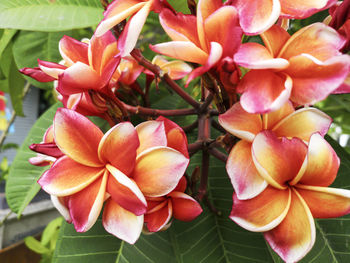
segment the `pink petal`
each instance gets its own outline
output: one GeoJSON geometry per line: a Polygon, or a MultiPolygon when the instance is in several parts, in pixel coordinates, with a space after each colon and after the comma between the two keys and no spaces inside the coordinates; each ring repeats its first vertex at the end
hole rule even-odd
{"type": "Polygon", "coordinates": [[[93,226],[97,219],[101,211],[104,199],[107,179],[107,173],[105,173],[103,177],[100,178],[87,187],[81,191],[69,197],[68,205],[73,224],[77,232],[85,232],[89,230],[93,226]]]}
{"type": "Polygon", "coordinates": [[[267,240],[273,250],[286,262],[296,262],[300,260],[310,251],[314,244],[316,234],[314,221],[311,213],[305,202],[299,194],[292,188],[292,201],[287,215],[283,221],[275,228],[263,234],[266,240],[267,240]]]}
{"type": "Polygon", "coordinates": [[[50,195],[52,203],[54,206],[60,213],[68,223],[72,223],[72,221],[68,208],[68,203],[69,197],[59,197],[52,195],[50,195]]]}
{"type": "Polygon", "coordinates": [[[104,209],[102,221],[104,227],[106,231],[123,240],[131,244],[135,243],[139,237],[141,233],[143,225],[144,217],[143,215],[137,216],[131,212],[125,209],[120,206],[110,198],[106,203],[104,209]]]}
{"type": "MultiPolygon", "coordinates": [[[[263,117],[264,129],[271,130],[273,130],[275,127],[277,123],[281,122],[295,111],[293,104],[289,101],[287,101],[282,107],[277,110],[271,112],[267,114],[264,114],[263,117]]],[[[289,136],[284,136],[287,137],[289,136]]]]}
{"type": "Polygon", "coordinates": [[[289,66],[289,62],[282,58],[274,58],[268,49],[261,45],[260,44],[251,42],[251,43],[242,44],[238,51],[234,56],[234,61],[241,66],[251,69],[283,69],[289,66]]]}
{"type": "Polygon", "coordinates": [[[310,0],[306,1],[280,0],[282,9],[281,12],[282,17],[294,18],[299,19],[306,18],[317,12],[327,8],[328,7],[333,3],[336,3],[337,0],[310,0]]]}
{"type": "Polygon", "coordinates": [[[268,186],[263,192],[254,198],[246,200],[239,200],[235,193],[233,196],[233,204],[230,218],[242,227],[250,231],[258,232],[262,232],[270,230],[278,226],[287,215],[291,202],[291,193],[290,189],[282,190],[275,189],[274,187],[268,186]]]}
{"type": "Polygon", "coordinates": [[[123,122],[116,125],[107,132],[102,138],[99,144],[98,151],[98,155],[101,162],[110,164],[128,176],[133,170],[135,165],[136,157],[136,151],[140,144],[137,132],[133,125],[129,122],[123,122]]]}
{"type": "Polygon", "coordinates": [[[104,169],[102,168],[89,167],[78,163],[65,156],[56,161],[51,168],[44,173],[40,178],[38,182],[42,187],[45,191],[52,195],[61,196],[65,196],[70,195],[82,190],[89,185],[99,177],[103,174],[104,169]]]}
{"type": "Polygon", "coordinates": [[[44,61],[38,59],[38,63],[39,67],[42,71],[43,72],[48,75],[55,79],[58,79],[58,76],[64,72],[67,67],[56,63],[44,61]]]}
{"type": "Polygon", "coordinates": [[[247,35],[256,35],[261,33],[265,31],[271,27],[277,20],[280,14],[280,10],[281,8],[279,0],[259,0],[261,1],[253,0],[248,1],[244,0],[237,0],[235,5],[237,8],[239,13],[240,23],[243,30],[247,35]]]}
{"type": "Polygon", "coordinates": [[[168,200],[165,206],[158,210],[152,213],[148,213],[144,215],[144,219],[148,230],[151,232],[157,232],[161,230],[170,220],[172,216],[172,204],[170,200],[168,200]]]}
{"type": "Polygon", "coordinates": [[[267,186],[267,182],[261,177],[256,169],[252,159],[251,150],[251,143],[241,140],[234,146],[229,155],[226,165],[226,169],[236,194],[238,199],[242,200],[249,199],[253,198],[261,193],[267,186]]]}
{"type": "Polygon", "coordinates": [[[147,209],[147,203],[142,193],[138,187],[133,180],[128,177],[120,171],[111,165],[107,164],[107,169],[111,174],[108,179],[107,190],[113,200],[119,204],[122,207],[138,216],[144,214],[147,209]]]}
{"type": "Polygon", "coordinates": [[[189,162],[189,159],[179,152],[170,148],[161,146],[157,147],[154,147],[142,152],[142,154],[137,157],[136,164],[132,177],[145,196],[154,197],[166,195],[174,189],[183,175],[189,162]]]}
{"type": "Polygon", "coordinates": [[[73,64],[77,62],[80,62],[85,64],[89,64],[88,61],[88,45],[75,39],[68,36],[64,36],[59,42],[59,50],[62,57],[65,61],[67,64],[67,66],[71,66],[73,64]]]}
{"type": "Polygon", "coordinates": [[[252,142],[256,134],[257,134],[263,129],[262,122],[261,118],[259,114],[253,114],[249,113],[244,110],[239,102],[237,102],[227,111],[223,114],[219,115],[219,122],[222,127],[230,133],[242,139],[247,141],[252,142]]]}
{"type": "Polygon", "coordinates": [[[77,162],[84,165],[95,167],[99,167],[103,166],[98,157],[98,145],[103,136],[103,134],[99,128],[84,116],[69,109],[59,108],[56,113],[54,120],[54,131],[55,141],[62,152],[77,162]]]}
{"type": "Polygon", "coordinates": [[[181,192],[172,191],[168,196],[172,197],[171,198],[173,213],[174,218],[175,218],[182,221],[191,221],[201,214],[203,210],[197,201],[188,195],[181,192]]]}
{"type": "Polygon", "coordinates": [[[138,155],[149,148],[155,147],[158,146],[167,146],[167,139],[165,131],[164,122],[160,121],[146,121],[136,126],[136,130],[140,143],[139,149],[138,147],[137,152],[138,155]]]}
{"type": "Polygon", "coordinates": [[[277,188],[281,189],[285,189],[286,183],[304,172],[306,167],[305,159],[307,152],[307,147],[300,139],[296,138],[288,139],[284,137],[279,138],[270,131],[262,131],[255,138],[252,145],[252,155],[255,166],[259,173],[268,183],[277,188]]]}
{"type": "Polygon", "coordinates": [[[21,73],[34,79],[40,82],[50,82],[56,80],[56,78],[51,77],[53,76],[48,75],[42,71],[39,67],[34,67],[36,68],[23,68],[19,70],[20,72],[21,73]]]}
{"type": "Polygon", "coordinates": [[[241,104],[243,109],[250,113],[265,113],[273,111],[278,109],[284,105],[289,98],[291,92],[292,86],[292,79],[287,75],[283,74],[279,74],[269,70],[250,70],[244,77],[240,82],[238,88],[244,91],[241,97],[241,104]]]}
{"type": "Polygon", "coordinates": [[[284,118],[273,127],[274,133],[279,137],[297,137],[305,141],[309,141],[310,137],[313,133],[318,132],[323,136],[327,133],[330,126],[333,120],[327,115],[319,110],[315,108],[306,107],[298,110],[292,113],[284,118]]]}

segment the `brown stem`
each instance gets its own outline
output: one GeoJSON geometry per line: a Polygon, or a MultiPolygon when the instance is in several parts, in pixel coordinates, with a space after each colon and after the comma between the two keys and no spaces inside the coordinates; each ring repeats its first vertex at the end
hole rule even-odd
{"type": "Polygon", "coordinates": [[[134,114],[138,114],[145,115],[153,117],[156,117],[161,115],[164,116],[178,116],[193,115],[197,114],[195,109],[182,109],[168,110],[164,110],[148,108],[140,106],[133,106],[126,104],[122,102],[123,106],[129,113],[134,114]]]}
{"type": "Polygon", "coordinates": [[[215,148],[211,148],[207,151],[209,151],[209,153],[221,161],[225,163],[227,162],[228,156],[225,154],[219,151],[219,150],[215,148]]]}
{"type": "Polygon", "coordinates": [[[200,150],[203,149],[204,143],[203,145],[203,141],[196,141],[196,142],[189,144],[188,147],[189,154],[192,156],[193,155],[200,150]]]}
{"type": "Polygon", "coordinates": [[[173,80],[166,74],[156,65],[153,64],[142,55],[140,50],[136,49],[135,49],[130,53],[137,62],[144,67],[151,71],[157,76],[158,76],[174,91],[180,96],[188,103],[194,107],[195,108],[199,108],[200,104],[187,93],[173,80]]]}
{"type": "Polygon", "coordinates": [[[203,112],[207,111],[208,108],[212,102],[214,97],[212,93],[209,93],[204,102],[200,105],[199,110],[199,112],[203,112]]]}
{"type": "Polygon", "coordinates": [[[209,173],[209,168],[210,156],[208,150],[203,150],[202,153],[202,164],[200,185],[198,191],[198,199],[201,200],[203,199],[207,192],[208,179],[209,173]]]}
{"type": "Polygon", "coordinates": [[[196,15],[196,4],[195,0],[187,0],[187,4],[190,11],[192,15],[196,15]]]}

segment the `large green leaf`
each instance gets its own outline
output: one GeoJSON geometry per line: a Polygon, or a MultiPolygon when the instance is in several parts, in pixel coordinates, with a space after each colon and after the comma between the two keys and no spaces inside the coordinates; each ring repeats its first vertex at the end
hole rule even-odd
{"type": "Polygon", "coordinates": [[[97,25],[102,18],[102,14],[103,10],[99,0],[24,0],[2,0],[0,3],[0,28],[6,28],[39,31],[60,31],[97,25]]]}
{"type": "Polygon", "coordinates": [[[37,193],[40,189],[40,187],[37,183],[37,181],[40,176],[48,167],[40,167],[31,165],[28,161],[29,158],[35,156],[35,153],[29,150],[28,146],[33,143],[40,143],[46,130],[52,123],[53,118],[57,108],[61,106],[61,103],[56,103],[46,112],[39,118],[29,132],[24,142],[18,151],[16,156],[12,164],[7,182],[6,183],[6,196],[8,204],[12,211],[16,213],[20,216],[24,209],[37,193]]]}

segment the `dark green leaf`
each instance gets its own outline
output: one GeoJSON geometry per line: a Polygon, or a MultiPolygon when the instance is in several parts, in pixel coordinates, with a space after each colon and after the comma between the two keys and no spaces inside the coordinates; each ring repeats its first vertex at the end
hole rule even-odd
{"type": "Polygon", "coordinates": [[[14,110],[18,116],[24,116],[23,110],[22,107],[23,93],[25,82],[25,81],[22,75],[18,70],[14,60],[12,60],[10,66],[11,64],[8,78],[9,92],[11,99],[12,106],[14,110]]]}

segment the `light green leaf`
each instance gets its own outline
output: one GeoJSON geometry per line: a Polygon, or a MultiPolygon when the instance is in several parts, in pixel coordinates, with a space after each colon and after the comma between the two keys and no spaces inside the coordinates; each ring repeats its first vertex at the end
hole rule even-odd
{"type": "Polygon", "coordinates": [[[44,246],[37,240],[33,237],[31,236],[27,236],[29,237],[24,238],[24,241],[27,247],[32,250],[38,254],[49,254],[50,252],[50,250],[44,246]]]}
{"type": "Polygon", "coordinates": [[[1,58],[2,54],[7,46],[10,42],[15,34],[16,34],[17,30],[6,29],[2,31],[4,32],[3,33],[0,40],[0,56],[1,58]]]}
{"type": "Polygon", "coordinates": [[[9,92],[11,99],[12,106],[18,116],[24,116],[22,105],[23,97],[23,93],[25,82],[25,81],[22,75],[18,70],[14,60],[13,58],[10,65],[10,69],[8,78],[9,92]]]}
{"type": "Polygon", "coordinates": [[[45,228],[42,234],[41,240],[41,244],[44,246],[47,246],[52,239],[55,238],[55,234],[58,230],[61,225],[62,225],[63,219],[62,217],[58,217],[50,222],[45,228]]]}
{"type": "Polygon", "coordinates": [[[57,108],[63,105],[60,103],[56,103],[46,112],[39,118],[29,132],[24,142],[18,151],[16,156],[11,166],[9,176],[6,185],[6,196],[8,204],[12,211],[16,213],[20,216],[24,209],[37,193],[41,189],[37,181],[41,175],[48,167],[40,167],[31,165],[28,161],[29,158],[37,155],[27,147],[33,143],[41,143],[43,135],[48,127],[52,124],[53,118],[57,108]]]}
{"type": "Polygon", "coordinates": [[[0,28],[6,28],[50,32],[67,30],[71,29],[89,27],[97,25],[102,18],[103,10],[99,0],[25,0],[2,0],[0,3],[0,28]]]}

